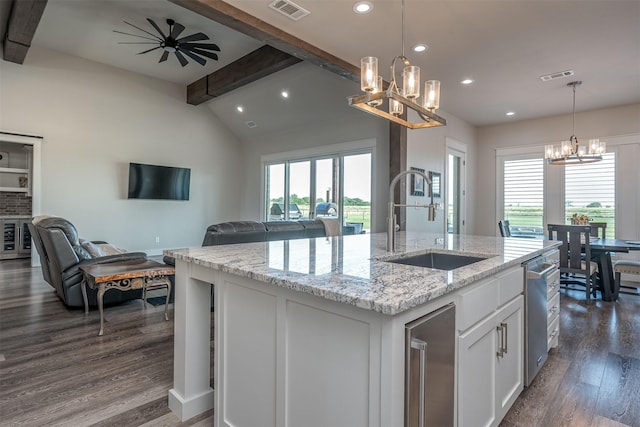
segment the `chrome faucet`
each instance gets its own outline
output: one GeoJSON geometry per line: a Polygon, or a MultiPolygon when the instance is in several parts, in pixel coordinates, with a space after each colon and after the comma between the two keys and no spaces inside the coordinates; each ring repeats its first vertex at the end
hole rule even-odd
{"type": "Polygon", "coordinates": [[[423,172],[415,170],[408,170],[399,173],[390,183],[389,194],[388,214],[387,221],[387,252],[395,252],[396,232],[396,216],[394,212],[396,207],[405,207],[428,208],[428,221],[435,221],[436,207],[433,201],[433,192],[431,188],[432,182],[430,178],[423,172]],[[409,174],[416,174],[422,176],[426,181],[429,187],[431,196],[431,203],[427,205],[394,204],[394,189],[397,183],[400,179],[409,174]]]}

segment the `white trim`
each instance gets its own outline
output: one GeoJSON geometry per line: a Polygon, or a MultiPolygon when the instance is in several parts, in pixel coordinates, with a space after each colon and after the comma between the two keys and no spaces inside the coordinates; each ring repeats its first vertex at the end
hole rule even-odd
{"type": "Polygon", "coordinates": [[[359,140],[303,149],[264,155],[261,156],[261,161],[263,164],[281,161],[288,161],[303,160],[312,157],[318,157],[336,155],[342,155],[354,151],[373,149],[376,147],[376,138],[359,140]]]}
{"type": "Polygon", "coordinates": [[[460,209],[460,227],[459,234],[462,235],[466,234],[467,224],[466,216],[467,206],[466,191],[467,171],[466,167],[467,155],[467,144],[458,141],[449,137],[445,137],[445,161],[443,185],[447,185],[444,188],[444,222],[444,234],[448,235],[447,223],[449,204],[449,196],[448,192],[449,166],[448,158],[450,154],[455,154],[462,159],[462,163],[460,166],[460,189],[461,193],[459,211],[460,209]]]}

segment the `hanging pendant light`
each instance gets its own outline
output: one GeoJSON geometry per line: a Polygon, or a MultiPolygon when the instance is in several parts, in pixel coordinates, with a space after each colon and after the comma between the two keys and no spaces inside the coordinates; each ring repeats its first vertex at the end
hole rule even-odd
{"type": "Polygon", "coordinates": [[[558,165],[591,163],[603,160],[602,156],[606,151],[606,142],[595,139],[591,139],[586,147],[580,146],[579,142],[575,134],[575,99],[576,87],[583,83],[580,81],[572,81],[566,85],[573,88],[573,132],[569,140],[561,141],[559,148],[549,144],[545,146],[545,158],[549,164],[558,165]]]}
{"type": "Polygon", "coordinates": [[[390,83],[386,91],[382,87],[382,79],[378,74],[378,59],[374,57],[365,57],[361,59],[361,89],[365,94],[348,97],[348,105],[407,127],[411,129],[441,126],[446,125],[446,120],[433,112],[439,108],[440,94],[440,82],[436,80],[430,80],[425,83],[425,92],[422,103],[418,102],[420,95],[420,68],[411,64],[404,54],[404,0],[402,0],[402,55],[395,57],[392,62],[390,83]],[[421,120],[417,122],[410,122],[404,118],[404,107],[417,113],[421,120]],[[398,86],[396,79],[395,66],[399,59],[404,65],[402,72],[402,87],[398,86]]]}

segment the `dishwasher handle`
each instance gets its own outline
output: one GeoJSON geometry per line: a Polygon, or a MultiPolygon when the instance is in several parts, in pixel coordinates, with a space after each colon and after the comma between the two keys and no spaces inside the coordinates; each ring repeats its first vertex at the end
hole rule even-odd
{"type": "Polygon", "coordinates": [[[554,263],[543,270],[539,272],[533,271],[527,271],[527,279],[539,279],[543,278],[549,273],[550,273],[558,268],[557,267],[554,263]]]}

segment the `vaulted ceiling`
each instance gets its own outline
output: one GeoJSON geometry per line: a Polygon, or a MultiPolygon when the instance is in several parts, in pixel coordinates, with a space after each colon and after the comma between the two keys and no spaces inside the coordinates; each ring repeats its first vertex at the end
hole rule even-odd
{"type": "MultiPolygon", "coordinates": [[[[441,109],[477,126],[570,113],[572,107],[571,90],[565,86],[570,80],[583,80],[577,93],[576,106],[578,112],[640,102],[640,3],[636,0],[549,1],[527,0],[432,0],[406,0],[405,53],[412,63],[422,68],[422,79],[442,80],[441,109]],[[543,82],[540,76],[572,69],[574,76],[543,82]],[[425,53],[415,53],[409,49],[417,43],[425,43],[430,47],[425,53]],[[474,79],[474,84],[463,86],[459,82],[466,78],[474,79]],[[516,112],[513,116],[505,116],[508,111],[516,112]]],[[[206,8],[219,0],[130,0],[49,0],[30,45],[85,58],[187,86],[221,70],[264,45],[264,41],[236,31],[175,3],[182,3],[193,9],[206,8]],[[184,67],[172,56],[160,63],[161,50],[138,55],[147,45],[118,44],[136,39],[113,31],[142,34],[123,21],[153,32],[146,18],[151,18],[159,24],[171,18],[187,27],[183,35],[204,31],[221,49],[219,61],[207,60],[205,67],[193,62],[184,67]]],[[[272,26],[344,61],[348,68],[358,66],[361,56],[378,56],[381,74],[388,80],[387,66],[395,56],[402,53],[401,1],[372,0],[373,10],[364,16],[353,12],[354,0],[334,0],[330,1],[296,0],[296,4],[310,11],[309,15],[295,21],[269,8],[269,0],[227,0],[230,4],[272,26]]],[[[207,102],[210,108],[222,114],[239,114],[229,110],[242,103],[246,112],[243,118],[236,117],[237,126],[246,127],[247,120],[261,124],[262,118],[276,116],[281,101],[263,99],[271,89],[277,95],[282,87],[292,93],[283,108],[292,121],[317,95],[317,102],[307,114],[315,115],[322,111],[342,109],[346,103],[345,97],[359,90],[356,84],[303,62],[280,71],[207,102]],[[305,78],[296,78],[298,69],[305,78]]],[[[288,126],[285,119],[279,125],[288,126]]]]}

